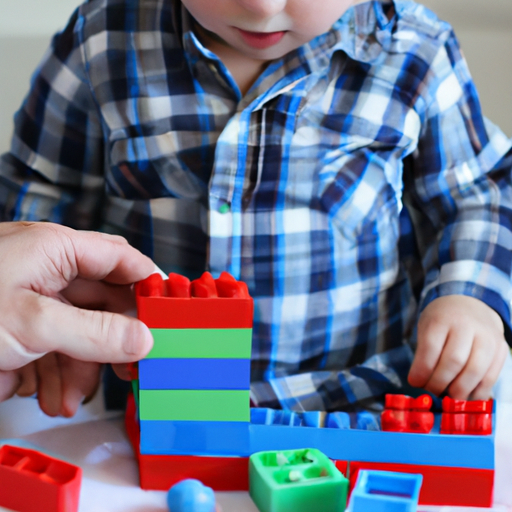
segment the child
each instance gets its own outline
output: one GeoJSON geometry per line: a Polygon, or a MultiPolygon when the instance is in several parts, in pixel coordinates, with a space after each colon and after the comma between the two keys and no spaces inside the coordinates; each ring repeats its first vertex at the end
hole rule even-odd
{"type": "Polygon", "coordinates": [[[407,1],[354,3],[348,0],[91,0],[77,9],[65,30],[54,38],[52,47],[35,76],[28,97],[18,114],[11,152],[2,158],[0,200],[4,220],[47,220],[82,229],[95,229],[123,235],[164,269],[194,276],[207,269],[216,274],[225,270],[247,283],[255,301],[251,397],[255,405],[296,409],[334,410],[373,406],[387,392],[404,392],[408,382],[437,394],[447,391],[454,398],[488,398],[507,353],[505,334],[510,335],[511,263],[511,145],[500,131],[482,118],[477,95],[451,28],[421,6],[407,1]]]}

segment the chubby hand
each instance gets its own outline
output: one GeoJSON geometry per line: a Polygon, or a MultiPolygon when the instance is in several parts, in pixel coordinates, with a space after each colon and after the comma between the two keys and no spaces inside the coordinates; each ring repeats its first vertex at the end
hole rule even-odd
{"type": "Polygon", "coordinates": [[[482,301],[468,296],[452,295],[435,299],[426,307],[420,316],[418,324],[418,344],[415,357],[409,373],[408,382],[415,387],[421,387],[437,395],[445,391],[454,399],[488,399],[505,361],[508,351],[508,347],[504,337],[504,327],[500,316],[482,301]]]}
{"type": "Polygon", "coordinates": [[[87,397],[97,384],[99,377],[99,363],[106,362],[124,363],[138,360],[145,356],[152,346],[152,337],[146,326],[136,319],[118,314],[134,302],[130,284],[146,277],[155,269],[154,264],[120,237],[91,232],[81,232],[50,223],[0,223],[0,252],[2,259],[0,270],[0,401],[15,393],[30,394],[37,388],[42,406],[50,414],[72,414],[83,397],[87,397]],[[55,400],[49,398],[60,386],[60,390],[55,400]]]}

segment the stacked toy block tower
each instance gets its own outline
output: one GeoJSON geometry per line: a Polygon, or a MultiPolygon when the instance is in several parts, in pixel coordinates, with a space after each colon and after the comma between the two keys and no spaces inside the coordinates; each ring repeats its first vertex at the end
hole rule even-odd
{"type": "Polygon", "coordinates": [[[194,443],[199,436],[204,441],[204,452],[208,453],[208,443],[219,435],[237,435],[237,432],[247,432],[250,419],[250,368],[253,304],[246,285],[225,272],[216,280],[208,272],[192,282],[183,276],[172,273],[166,281],[157,273],[136,285],[138,317],[151,329],[154,340],[154,347],[145,359],[138,363],[138,413],[140,424],[140,454],[162,455],[179,453],[188,454],[187,439],[194,443]]]}

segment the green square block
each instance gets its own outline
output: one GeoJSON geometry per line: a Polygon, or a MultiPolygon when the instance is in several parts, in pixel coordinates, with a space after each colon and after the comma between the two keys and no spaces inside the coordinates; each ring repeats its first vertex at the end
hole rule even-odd
{"type": "Polygon", "coordinates": [[[348,481],[329,458],[317,449],[302,449],[298,450],[260,452],[251,455],[249,466],[250,494],[260,512],[343,512],[346,507],[348,488],[348,481]]]}
{"type": "Polygon", "coordinates": [[[252,329],[150,329],[154,339],[154,346],[146,358],[154,359],[161,358],[226,358],[247,359],[251,358],[252,329]]]}
{"type": "Polygon", "coordinates": [[[191,421],[217,421],[250,422],[250,390],[139,390],[139,416],[141,420],[191,421]]]}

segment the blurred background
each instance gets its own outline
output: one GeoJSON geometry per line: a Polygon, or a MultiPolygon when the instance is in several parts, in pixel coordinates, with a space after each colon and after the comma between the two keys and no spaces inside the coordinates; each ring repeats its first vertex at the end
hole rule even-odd
{"type": "MultiPolygon", "coordinates": [[[[512,137],[512,0],[423,0],[425,4],[454,26],[459,38],[480,94],[485,115],[503,129],[508,136],[512,137]]],[[[80,0],[0,0],[0,89],[0,153],[8,149],[13,117],[29,87],[30,76],[44,53],[54,32],[62,28],[80,0]]]]}

